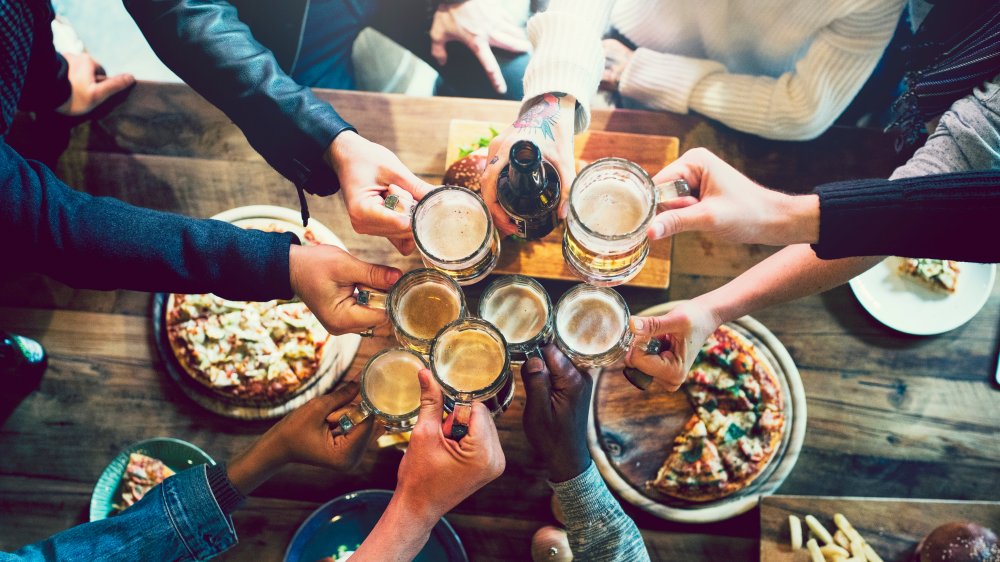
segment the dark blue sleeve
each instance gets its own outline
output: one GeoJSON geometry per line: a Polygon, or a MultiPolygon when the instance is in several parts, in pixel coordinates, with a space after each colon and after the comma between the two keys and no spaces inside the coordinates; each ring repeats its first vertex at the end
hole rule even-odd
{"type": "Polygon", "coordinates": [[[293,234],[245,230],[221,221],[198,219],[136,207],[112,198],[92,196],[69,188],[41,163],[25,160],[0,139],[0,259],[4,269],[40,272],[78,288],[107,290],[122,289],[187,293],[212,293],[234,300],[267,300],[292,297],[289,276],[289,245],[298,241],[293,234]]]}

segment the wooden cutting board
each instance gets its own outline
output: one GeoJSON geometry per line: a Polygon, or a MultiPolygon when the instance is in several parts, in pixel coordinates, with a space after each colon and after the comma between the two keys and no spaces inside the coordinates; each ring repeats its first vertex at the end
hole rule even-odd
{"type": "Polygon", "coordinates": [[[874,498],[795,496],[772,496],[762,498],[760,504],[760,530],[761,534],[760,557],[761,562],[810,562],[809,554],[804,548],[793,552],[790,547],[788,515],[797,515],[803,522],[803,541],[808,536],[804,524],[804,515],[813,514],[832,534],[836,529],[833,520],[834,513],[842,513],[885,562],[909,562],[915,547],[924,536],[939,525],[955,520],[969,520],[1000,532],[1000,502],[984,502],[874,498]]]}
{"type": "MultiPolygon", "coordinates": [[[[575,137],[575,155],[578,165],[611,156],[625,158],[638,164],[652,176],[678,157],[679,139],[674,137],[598,131],[587,131],[575,137]]],[[[508,238],[501,243],[501,256],[495,273],[518,274],[540,278],[578,280],[566,264],[562,254],[562,242],[563,230],[560,226],[542,240],[533,242],[516,241],[508,238]]],[[[628,285],[661,289],[669,287],[672,244],[672,238],[652,243],[647,261],[642,270],[628,285]]],[[[461,147],[474,144],[480,138],[488,135],[490,129],[503,130],[507,124],[465,120],[451,120],[445,170],[458,159],[461,147]]]]}

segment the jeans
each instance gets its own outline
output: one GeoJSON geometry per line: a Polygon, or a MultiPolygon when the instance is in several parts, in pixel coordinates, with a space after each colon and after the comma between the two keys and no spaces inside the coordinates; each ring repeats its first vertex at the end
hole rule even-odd
{"type": "Polygon", "coordinates": [[[478,60],[468,48],[457,42],[447,44],[448,62],[442,68],[430,54],[431,43],[429,33],[432,17],[425,2],[417,0],[311,0],[306,15],[298,55],[290,76],[300,84],[313,87],[340,89],[356,89],[355,71],[351,57],[354,41],[363,29],[371,26],[431,65],[440,75],[434,91],[437,95],[521,100],[523,96],[522,80],[530,55],[526,53],[520,54],[494,49],[509,90],[502,96],[496,93],[478,60]]]}

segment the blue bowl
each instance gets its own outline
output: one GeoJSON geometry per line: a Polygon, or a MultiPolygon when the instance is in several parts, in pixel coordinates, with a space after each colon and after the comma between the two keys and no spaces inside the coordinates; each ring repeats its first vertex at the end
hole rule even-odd
{"type": "MultiPolygon", "coordinates": [[[[342,546],[352,551],[368,536],[389,503],[393,492],[386,490],[364,490],[343,495],[325,504],[312,513],[296,532],[285,553],[285,562],[315,562],[327,556],[337,557],[338,549],[342,546]]],[[[449,523],[443,517],[434,527],[427,543],[413,561],[417,562],[469,562],[459,538],[449,523]]]]}

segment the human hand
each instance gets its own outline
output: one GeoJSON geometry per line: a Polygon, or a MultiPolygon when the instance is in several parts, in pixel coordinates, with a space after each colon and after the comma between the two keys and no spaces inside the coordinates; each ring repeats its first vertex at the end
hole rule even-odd
{"type": "Polygon", "coordinates": [[[518,230],[497,200],[496,184],[500,171],[507,166],[512,145],[521,140],[530,140],[539,146],[545,159],[553,165],[560,177],[561,187],[560,218],[565,218],[570,187],[576,175],[573,141],[575,122],[575,98],[561,93],[549,93],[539,97],[525,105],[519,118],[490,142],[486,167],[480,179],[481,193],[490,210],[497,228],[504,236],[515,234],[518,230]]]}
{"type": "Polygon", "coordinates": [[[334,433],[339,428],[338,421],[348,405],[357,394],[359,387],[357,382],[352,381],[343,385],[333,393],[314,398],[287,415],[265,433],[246,451],[236,457],[229,463],[227,472],[231,481],[242,493],[247,494],[289,462],[298,462],[340,471],[349,471],[357,466],[368,446],[382,431],[370,417],[348,434],[334,433]]]}
{"type": "Polygon", "coordinates": [[[505,467],[505,457],[500,445],[497,431],[489,411],[481,402],[473,403],[466,436],[459,441],[447,438],[442,420],[443,400],[440,388],[433,379],[429,370],[423,368],[418,374],[421,390],[421,403],[417,422],[411,434],[409,446],[399,466],[396,495],[415,512],[435,521],[473,493],[502,474],[505,467]]]}
{"type": "Polygon", "coordinates": [[[653,241],[687,231],[703,231],[712,233],[721,239],[734,242],[782,245],[817,241],[819,230],[819,210],[818,197],[814,195],[792,196],[767,189],[754,182],[706,149],[698,148],[688,151],[653,177],[655,185],[682,177],[699,197],[684,197],[664,202],[661,206],[667,209],[656,216],[648,228],[647,235],[653,241]]]}
{"type": "Polygon", "coordinates": [[[584,472],[591,462],[586,436],[593,381],[588,373],[579,371],[566,356],[550,343],[543,350],[544,361],[536,357],[530,359],[522,365],[521,374],[526,394],[526,402],[523,417],[524,429],[530,443],[544,457],[552,482],[565,482],[584,472]]]}
{"type": "Polygon", "coordinates": [[[290,284],[293,290],[313,313],[329,333],[336,335],[361,332],[369,328],[377,328],[388,323],[386,311],[359,305],[354,296],[355,287],[359,285],[381,290],[388,290],[401,276],[401,272],[395,268],[363,262],[338,247],[327,245],[303,246],[292,244],[289,251],[290,284]]]}
{"type": "Polygon", "coordinates": [[[89,113],[114,95],[135,84],[135,78],[130,74],[120,74],[108,77],[102,67],[88,54],[62,53],[68,64],[67,77],[71,85],[71,93],[69,99],[55,111],[70,116],[79,116],[89,113]]]}
{"type": "Polygon", "coordinates": [[[670,392],[676,391],[684,381],[703,344],[722,322],[718,314],[698,299],[694,299],[679,304],[665,315],[654,317],[645,317],[633,316],[630,321],[632,330],[636,337],[626,356],[625,362],[627,366],[635,368],[652,377],[670,392]],[[642,343],[653,338],[660,338],[664,344],[659,354],[648,354],[644,352],[642,343]]]}
{"type": "Polygon", "coordinates": [[[618,91],[621,77],[632,58],[634,51],[616,39],[604,39],[602,42],[605,54],[605,65],[599,88],[603,90],[614,92],[618,91]]]}
{"type": "Polygon", "coordinates": [[[398,196],[403,209],[409,209],[434,187],[416,176],[389,150],[360,136],[352,131],[345,131],[338,135],[327,150],[326,160],[336,173],[341,184],[341,190],[353,228],[359,233],[386,237],[404,256],[412,253],[415,248],[410,227],[410,214],[385,207],[385,198],[390,195],[398,196]]]}
{"type": "Polygon", "coordinates": [[[447,64],[447,42],[459,41],[472,51],[479,61],[497,93],[502,94],[507,93],[507,86],[502,74],[500,66],[490,47],[494,47],[515,53],[524,53],[531,50],[531,44],[524,29],[509,20],[499,7],[486,0],[469,0],[460,3],[439,5],[435,13],[430,31],[431,45],[431,54],[442,68],[447,64]]]}

